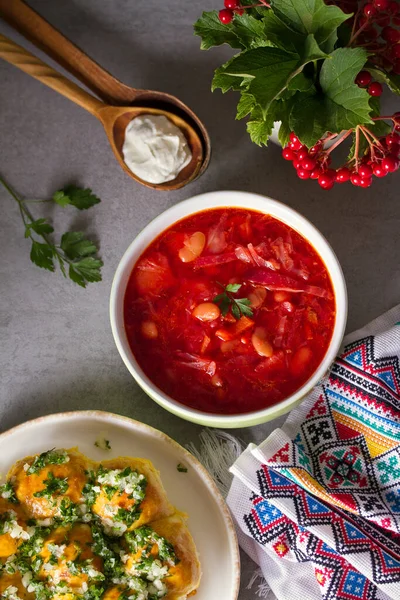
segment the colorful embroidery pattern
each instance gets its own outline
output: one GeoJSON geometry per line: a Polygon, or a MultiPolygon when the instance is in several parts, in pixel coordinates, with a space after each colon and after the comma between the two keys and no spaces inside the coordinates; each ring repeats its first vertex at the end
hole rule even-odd
{"type": "Polygon", "coordinates": [[[243,518],[251,536],[261,544],[269,547],[281,560],[311,561],[324,600],[372,600],[379,597],[378,589],[387,590],[389,585],[400,585],[400,372],[398,356],[375,357],[375,338],[370,336],[350,344],[333,366],[328,382],[320,387],[321,392],[298,429],[295,439],[284,443],[257,473],[260,492],[251,498],[253,510],[243,518]]]}

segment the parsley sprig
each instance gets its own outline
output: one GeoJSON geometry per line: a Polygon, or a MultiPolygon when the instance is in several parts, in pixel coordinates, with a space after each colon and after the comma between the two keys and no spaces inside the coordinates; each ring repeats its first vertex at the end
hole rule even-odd
{"type": "Polygon", "coordinates": [[[214,303],[218,305],[224,317],[231,309],[232,314],[236,319],[240,319],[241,316],[246,316],[253,317],[253,312],[250,307],[250,300],[247,298],[236,298],[232,295],[239,291],[243,284],[229,284],[224,286],[218,282],[218,285],[224,288],[224,292],[216,296],[213,300],[214,303]]]}
{"type": "MultiPolygon", "coordinates": [[[[4,180],[0,175],[0,182],[17,202],[25,229],[25,238],[30,239],[31,245],[30,259],[35,265],[53,272],[57,262],[62,273],[67,278],[67,268],[69,278],[74,282],[84,288],[88,283],[101,281],[101,269],[103,262],[96,255],[98,249],[92,241],[86,238],[82,232],[67,232],[63,234],[58,245],[48,236],[54,232],[54,228],[46,218],[35,219],[27,206],[27,201],[21,199],[11,187],[4,180]],[[36,238],[41,238],[41,242],[36,238]]],[[[55,193],[52,200],[61,206],[72,205],[80,210],[85,210],[101,201],[88,189],[82,189],[75,186],[70,186],[55,193]]]]}

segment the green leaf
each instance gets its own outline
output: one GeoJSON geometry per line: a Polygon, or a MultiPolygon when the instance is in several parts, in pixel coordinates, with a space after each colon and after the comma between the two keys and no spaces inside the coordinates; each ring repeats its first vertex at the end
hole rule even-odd
{"type": "Polygon", "coordinates": [[[97,249],[96,245],[91,241],[85,238],[83,233],[79,232],[66,232],[62,237],[60,246],[68,258],[72,260],[85,257],[96,253],[97,249]]]}
{"type": "Polygon", "coordinates": [[[194,25],[194,33],[202,38],[200,49],[206,50],[214,46],[218,46],[226,43],[233,48],[241,48],[242,44],[234,31],[234,23],[222,24],[219,19],[217,11],[213,11],[209,12],[203,12],[203,14],[194,25]]]}
{"type": "Polygon", "coordinates": [[[233,23],[233,29],[236,35],[239,39],[243,47],[248,49],[260,46],[264,46],[268,44],[268,42],[265,36],[263,23],[259,20],[250,15],[245,12],[242,16],[236,14],[233,23]]]}
{"type": "Polygon", "coordinates": [[[274,124],[274,120],[268,117],[268,114],[265,119],[256,121],[249,121],[247,124],[247,132],[249,133],[251,140],[255,143],[260,146],[267,145],[268,140],[272,132],[274,124]]]}
{"type": "Polygon", "coordinates": [[[32,229],[38,235],[48,234],[53,233],[54,229],[45,218],[41,218],[26,224],[25,235],[26,238],[30,237],[32,229]]]}
{"type": "Polygon", "coordinates": [[[229,75],[238,77],[243,81],[244,78],[252,78],[247,90],[254,96],[257,102],[265,112],[271,103],[285,88],[289,80],[293,75],[299,64],[299,56],[295,54],[287,52],[278,48],[266,47],[262,47],[246,51],[235,57],[226,68],[225,72],[229,75]]]}
{"type": "Polygon", "coordinates": [[[281,100],[277,101],[276,115],[279,116],[279,120],[281,123],[278,133],[278,138],[280,143],[283,147],[287,145],[289,141],[289,137],[292,130],[290,126],[290,114],[294,103],[299,95],[297,94],[291,98],[287,100],[281,100]]]}
{"type": "Polygon", "coordinates": [[[301,55],[302,57],[302,61],[304,64],[318,60],[329,58],[329,54],[327,54],[323,51],[322,51],[317,42],[313,34],[309,34],[305,40],[303,50],[301,55]]]}
{"type": "Polygon", "coordinates": [[[360,48],[341,48],[332,52],[331,59],[324,62],[320,73],[320,84],[327,99],[327,109],[330,115],[328,130],[335,132],[351,128],[364,123],[371,123],[370,115],[371,109],[369,102],[370,97],[367,91],[357,86],[354,82],[356,76],[367,60],[367,52],[360,48]]]}
{"type": "Polygon", "coordinates": [[[53,201],[64,207],[68,204],[75,206],[78,210],[85,210],[99,203],[100,199],[96,195],[92,193],[92,190],[88,188],[84,189],[76,186],[71,185],[61,190],[60,190],[53,195],[53,201]]]}
{"type": "Polygon", "coordinates": [[[341,9],[335,6],[327,6],[323,0],[273,0],[273,11],[279,18],[298,33],[306,34],[314,34],[316,41],[320,44],[324,42],[330,38],[331,51],[333,49],[332,42],[332,36],[340,25],[349,18],[341,9]]]}
{"type": "Polygon", "coordinates": [[[293,104],[289,119],[289,132],[294,131],[304,145],[308,147],[313,146],[329,129],[329,113],[327,109],[324,97],[321,95],[298,94],[294,97],[296,101],[293,104]]]}
{"type": "Polygon", "coordinates": [[[387,84],[391,91],[395,94],[400,95],[400,75],[391,73],[390,73],[388,74],[387,75],[388,82],[387,84]]]}
{"type": "Polygon", "coordinates": [[[226,70],[229,70],[229,65],[234,61],[236,57],[234,57],[223,65],[215,70],[214,77],[213,77],[211,89],[215,92],[215,89],[221,89],[222,93],[225,93],[231,89],[237,91],[241,91],[251,80],[251,78],[240,77],[227,74],[226,70]]]}
{"type": "Polygon", "coordinates": [[[275,46],[285,50],[295,52],[297,48],[301,48],[304,43],[305,36],[296,32],[295,30],[291,28],[278,17],[273,10],[266,11],[266,13],[262,21],[266,38],[275,46]]]}
{"type": "Polygon", "coordinates": [[[360,124],[373,123],[370,117],[371,109],[369,102],[370,97],[365,89],[359,88],[354,82],[356,75],[363,67],[367,58],[365,50],[358,48],[340,48],[332,53],[331,58],[323,63],[320,74],[320,83],[323,93],[311,95],[307,94],[294,103],[290,116],[290,125],[299,137],[301,141],[309,147],[314,144],[328,131],[336,133],[353,128],[360,124]]]}
{"type": "Polygon", "coordinates": [[[239,299],[235,301],[236,305],[237,305],[241,315],[243,315],[251,317],[253,316],[253,312],[251,308],[250,307],[250,302],[251,301],[246,298],[242,299],[239,299]]]}
{"type": "Polygon", "coordinates": [[[239,120],[247,116],[255,108],[256,104],[255,98],[250,94],[243,92],[239,101],[237,108],[237,112],[236,119],[239,120]]]}
{"type": "Polygon", "coordinates": [[[224,288],[229,292],[236,293],[242,286],[242,284],[229,284],[224,288]]]}
{"type": "Polygon", "coordinates": [[[70,200],[68,196],[61,190],[59,190],[54,193],[52,198],[54,202],[58,204],[62,207],[64,207],[70,204],[70,200]]]}
{"type": "Polygon", "coordinates": [[[53,250],[48,244],[32,241],[32,244],[30,256],[31,261],[38,266],[53,272],[54,271],[53,254],[53,250]]]}
{"type": "Polygon", "coordinates": [[[386,84],[393,93],[400,95],[400,76],[392,73],[388,73],[384,72],[379,69],[374,67],[369,67],[368,64],[365,68],[368,70],[376,81],[386,84]]]}
{"type": "Polygon", "coordinates": [[[236,302],[232,304],[231,309],[232,315],[238,320],[240,319],[241,313],[239,307],[236,302]]]}
{"type": "Polygon", "coordinates": [[[315,90],[314,85],[312,79],[305,77],[304,73],[301,72],[290,80],[288,86],[288,90],[301,91],[308,91],[315,90]]]}
{"type": "Polygon", "coordinates": [[[74,269],[73,265],[70,265],[69,270],[69,276],[72,281],[85,288],[86,287],[86,283],[84,278],[79,272],[74,269]]]}
{"type": "Polygon", "coordinates": [[[70,278],[76,283],[85,287],[86,282],[96,282],[101,281],[101,267],[103,266],[103,262],[99,259],[89,256],[71,264],[70,266],[69,273],[70,278]],[[82,279],[85,284],[83,286],[82,279]]]}

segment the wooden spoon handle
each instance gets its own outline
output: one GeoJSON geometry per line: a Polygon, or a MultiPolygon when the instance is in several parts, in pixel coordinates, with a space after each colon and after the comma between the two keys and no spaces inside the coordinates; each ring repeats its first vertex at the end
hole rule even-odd
{"type": "Polygon", "coordinates": [[[95,98],[74,83],[67,79],[55,70],[26,50],[4,36],[0,34],[0,58],[2,58],[61,94],[99,118],[98,111],[105,106],[101,101],[95,98]]]}
{"type": "Polygon", "coordinates": [[[21,0],[0,0],[0,16],[15,29],[72,74],[106,102],[110,104],[120,104],[125,106],[134,101],[139,92],[132,88],[127,86],[115,78],[59,32],[42,17],[21,0]]]}

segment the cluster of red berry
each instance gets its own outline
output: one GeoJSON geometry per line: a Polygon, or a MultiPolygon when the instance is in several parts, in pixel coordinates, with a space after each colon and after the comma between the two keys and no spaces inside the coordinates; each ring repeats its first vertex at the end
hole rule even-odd
{"type": "Polygon", "coordinates": [[[349,180],[353,185],[364,188],[370,187],[374,175],[379,178],[397,170],[400,165],[400,136],[395,132],[400,130],[400,112],[393,116],[394,124],[393,131],[385,137],[377,139],[368,152],[359,161],[357,157],[353,166],[349,165],[335,169],[329,168],[331,163],[330,151],[334,148],[335,144],[328,148],[324,146],[331,136],[319,141],[316,145],[309,149],[301,142],[292,131],[289,143],[282,151],[283,158],[291,161],[300,179],[316,179],[321,187],[327,190],[332,188],[335,183],[344,183],[349,180]]]}
{"type": "Polygon", "coordinates": [[[233,18],[235,13],[240,15],[244,13],[244,9],[241,6],[240,0],[224,0],[224,4],[225,8],[219,11],[219,17],[220,21],[224,24],[229,24],[233,18]]]}
{"type": "MultiPolygon", "coordinates": [[[[355,13],[349,20],[352,24],[351,45],[357,40],[356,45],[363,47],[373,54],[369,60],[386,71],[400,74],[400,29],[400,3],[396,0],[373,0],[363,3],[356,0],[340,0],[336,2],[331,2],[337,5],[346,13],[355,13]]],[[[376,90],[377,85],[373,84],[376,90]]]]}

